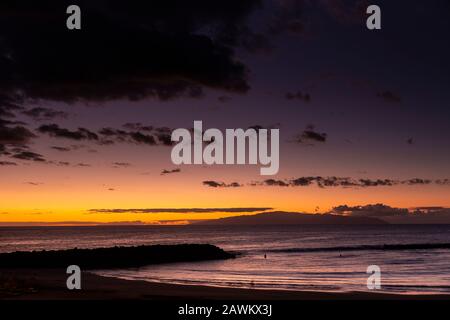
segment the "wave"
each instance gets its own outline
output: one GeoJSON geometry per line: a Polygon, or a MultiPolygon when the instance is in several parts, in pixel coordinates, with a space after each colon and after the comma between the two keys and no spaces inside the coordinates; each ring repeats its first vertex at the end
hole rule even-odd
{"type": "Polygon", "coordinates": [[[324,247],[306,248],[292,248],[276,249],[268,250],[268,252],[288,253],[303,252],[337,252],[346,251],[344,252],[353,251],[395,251],[408,250],[441,249],[450,249],[450,243],[417,243],[415,244],[393,244],[371,245],[347,246],[324,247]]]}

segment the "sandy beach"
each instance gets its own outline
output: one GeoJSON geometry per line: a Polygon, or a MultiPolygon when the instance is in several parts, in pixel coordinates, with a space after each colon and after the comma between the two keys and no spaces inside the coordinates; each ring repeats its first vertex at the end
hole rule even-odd
{"type": "Polygon", "coordinates": [[[89,272],[82,272],[82,289],[71,291],[66,288],[66,274],[64,269],[41,269],[37,270],[23,269],[10,270],[5,268],[0,275],[0,299],[7,300],[407,300],[416,299],[423,300],[450,299],[450,295],[399,295],[379,293],[356,292],[340,293],[292,291],[278,290],[260,290],[198,286],[153,283],[142,281],[132,281],[99,276],[89,272]]]}

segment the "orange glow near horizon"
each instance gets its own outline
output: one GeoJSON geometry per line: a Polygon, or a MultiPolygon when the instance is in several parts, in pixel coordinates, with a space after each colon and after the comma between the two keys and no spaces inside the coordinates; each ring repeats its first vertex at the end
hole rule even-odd
{"type": "MultiPolygon", "coordinates": [[[[257,212],[238,213],[234,212],[194,213],[90,213],[89,209],[208,208],[232,208],[267,207],[279,211],[314,213],[324,213],[336,206],[343,205],[353,206],[382,203],[394,207],[408,208],[427,206],[450,207],[450,199],[448,195],[448,186],[440,186],[435,184],[410,186],[404,185],[381,187],[354,188],[334,187],[320,188],[315,185],[304,187],[285,187],[249,186],[250,182],[263,180],[268,178],[259,175],[259,169],[255,166],[182,166],[180,173],[161,176],[161,168],[174,168],[170,161],[170,148],[160,150],[152,157],[151,148],[147,152],[130,155],[120,160],[132,162],[133,166],[126,168],[113,168],[110,161],[105,160],[114,150],[105,150],[103,155],[89,155],[92,167],[79,168],[75,167],[61,167],[45,164],[29,164],[10,168],[0,167],[0,199],[0,223],[25,222],[95,222],[102,223],[139,221],[145,223],[157,223],[168,220],[177,223],[188,220],[213,219],[244,214],[253,214],[257,212]],[[236,181],[244,186],[237,188],[214,188],[203,185],[204,180],[217,180],[228,183],[236,181]]],[[[278,176],[269,178],[280,179],[311,174],[315,169],[316,160],[303,158],[300,171],[297,164],[291,158],[284,161],[278,176]]],[[[341,176],[352,176],[353,170],[333,164],[323,164],[323,171],[331,175],[341,171],[341,176]]],[[[398,179],[411,178],[404,172],[386,167],[384,174],[380,172],[377,176],[393,176],[398,171],[398,179]]],[[[80,161],[86,156],[78,155],[80,161]]],[[[428,172],[419,172],[426,177],[428,172]]]]}
{"type": "Polygon", "coordinates": [[[338,205],[361,205],[381,203],[395,207],[450,206],[446,197],[447,188],[438,186],[414,187],[408,186],[349,189],[342,188],[296,187],[272,187],[262,186],[258,187],[246,186],[239,188],[212,188],[203,186],[198,178],[178,180],[172,178],[151,177],[152,184],[136,180],[127,184],[123,180],[121,186],[113,191],[96,183],[77,184],[73,183],[64,185],[48,182],[41,185],[12,184],[7,188],[2,188],[3,199],[0,204],[0,222],[60,222],[64,221],[97,222],[102,223],[140,221],[146,223],[152,223],[162,220],[182,220],[213,219],[244,214],[253,214],[258,212],[245,213],[227,212],[201,213],[90,213],[89,209],[103,209],[190,208],[222,208],[269,207],[279,211],[318,213],[323,213],[338,205]]]}

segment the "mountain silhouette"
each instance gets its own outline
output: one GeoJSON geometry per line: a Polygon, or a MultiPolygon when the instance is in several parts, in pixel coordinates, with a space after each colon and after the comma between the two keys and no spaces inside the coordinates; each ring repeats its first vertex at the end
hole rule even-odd
{"type": "Polygon", "coordinates": [[[353,225],[376,224],[386,224],[388,223],[378,218],[366,217],[355,217],[327,214],[312,214],[292,212],[286,212],[279,211],[275,212],[267,212],[254,215],[243,215],[198,222],[194,224],[209,225],[353,225]]]}

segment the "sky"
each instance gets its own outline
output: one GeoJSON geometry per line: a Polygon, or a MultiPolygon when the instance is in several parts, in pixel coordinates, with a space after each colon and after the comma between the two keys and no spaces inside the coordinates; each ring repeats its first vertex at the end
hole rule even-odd
{"type": "Polygon", "coordinates": [[[177,0],[140,2],[102,1],[64,1],[46,0],[38,2],[0,3],[0,223],[114,222],[175,223],[275,210],[313,213],[342,212],[341,206],[347,206],[345,212],[361,212],[361,208],[409,209],[432,207],[447,214],[450,206],[450,128],[448,124],[450,113],[450,43],[450,2],[443,0],[419,1],[375,1],[382,11],[382,30],[367,30],[366,25],[368,2],[359,0],[305,0],[181,1],[177,0]],[[204,128],[264,128],[280,130],[280,170],[276,176],[260,176],[258,165],[174,165],[171,160],[171,131],[177,128],[192,128],[195,120],[202,120],[204,128]],[[81,9],[81,30],[67,30],[66,7],[76,3],[81,9]]]}

